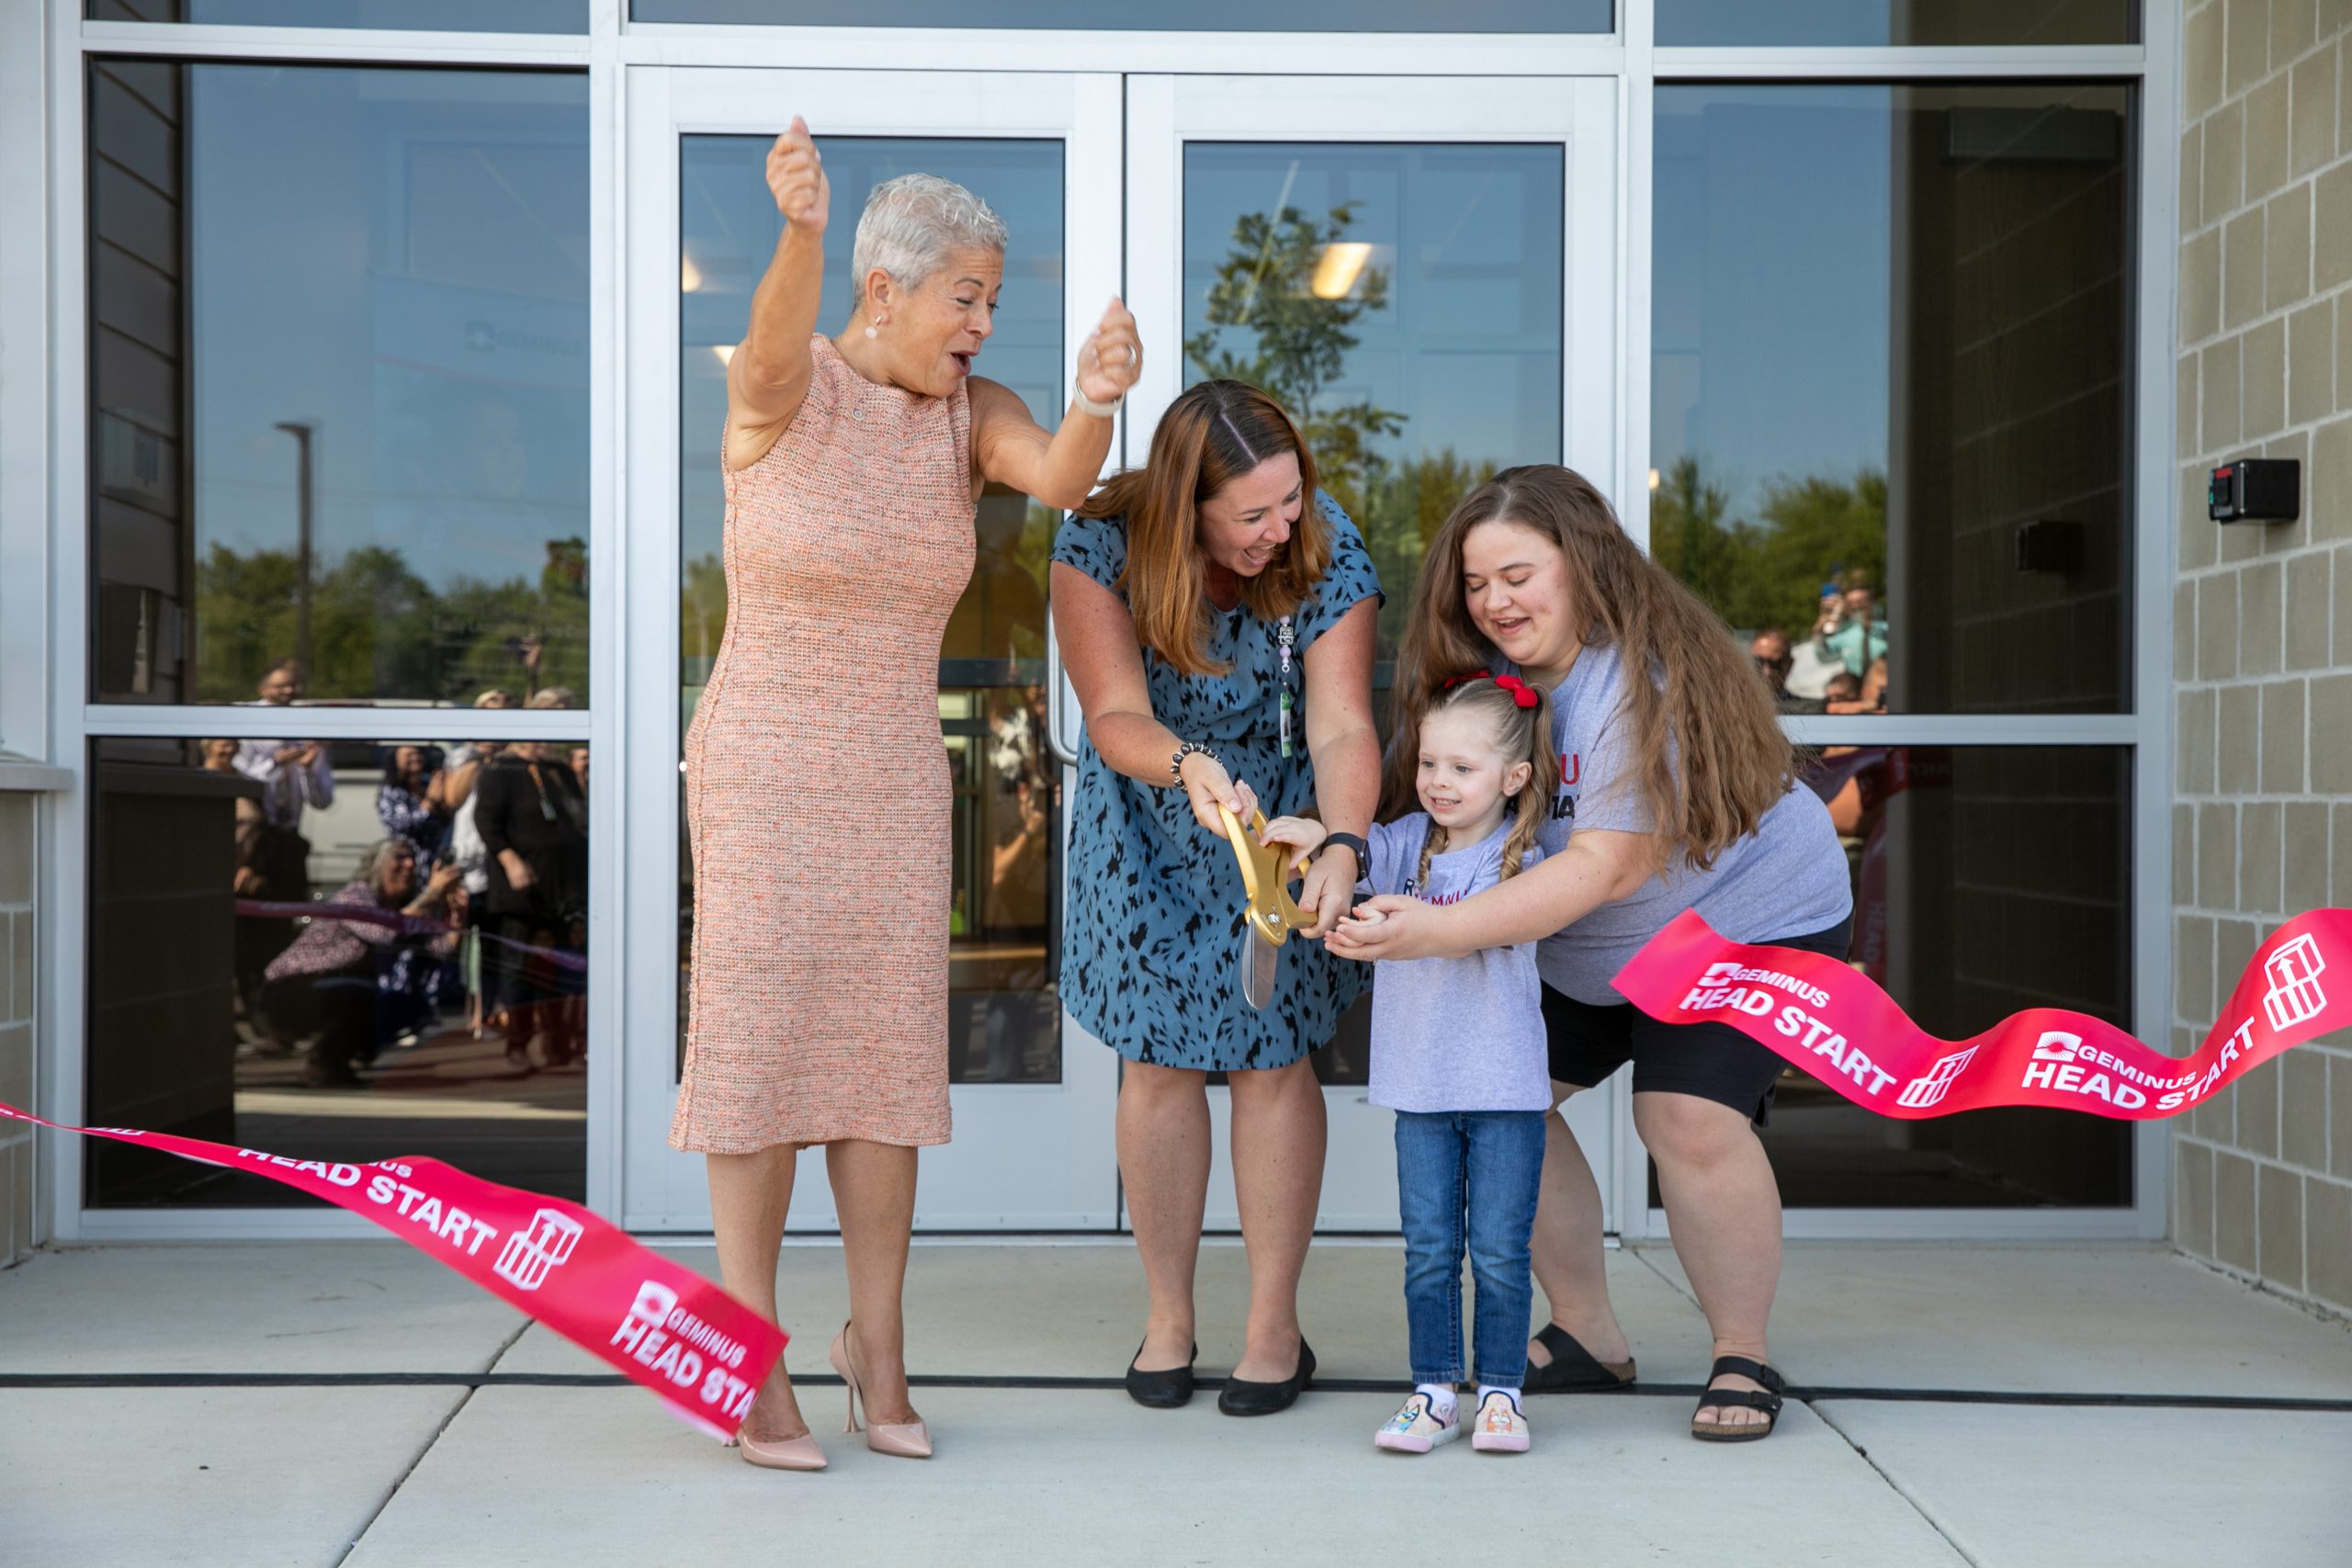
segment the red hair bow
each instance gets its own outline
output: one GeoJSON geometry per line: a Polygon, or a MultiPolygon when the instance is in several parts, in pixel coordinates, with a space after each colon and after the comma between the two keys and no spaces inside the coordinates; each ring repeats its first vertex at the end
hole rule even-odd
{"type": "MultiPolygon", "coordinates": [[[[1505,674],[1492,677],[1499,688],[1511,694],[1516,706],[1522,709],[1535,708],[1541,701],[1540,694],[1516,676],[1505,674]]],[[[1472,671],[1449,677],[1442,683],[1442,689],[1449,689],[1463,683],[1490,678],[1487,671],[1472,671]]]]}
{"type": "Polygon", "coordinates": [[[1532,709],[1541,702],[1540,694],[1516,676],[1506,674],[1495,678],[1498,687],[1511,694],[1516,706],[1521,709],[1532,709]]]}

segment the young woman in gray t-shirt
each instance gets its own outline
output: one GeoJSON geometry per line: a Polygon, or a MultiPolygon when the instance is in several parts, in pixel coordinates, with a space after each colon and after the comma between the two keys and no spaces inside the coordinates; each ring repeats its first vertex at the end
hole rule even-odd
{"type": "MultiPolygon", "coordinates": [[[[1727,938],[1845,954],[1852,912],[1843,855],[1823,804],[1795,783],[1794,750],[1778,728],[1771,694],[1724,622],[1630,541],[1601,494],[1573,471],[1549,465],[1509,469],[1465,497],[1428,547],[1396,682],[1398,723],[1380,815],[1404,810],[1419,723],[1433,677],[1476,666],[1517,673],[1552,697],[1563,774],[1537,868],[1451,907],[1375,897],[1376,924],[1345,923],[1326,939],[1332,953],[1372,960],[1423,959],[1538,940],[1553,1094],[1561,1101],[1632,1062],[1634,1123],[1656,1164],[1675,1246],[1711,1327],[1715,1361],[1690,1429],[1702,1441],[1754,1440],[1771,1432],[1783,1380],[1768,1363],[1767,1325],[1779,1275],[1781,1219],[1776,1179],[1754,1128],[1768,1114],[1781,1059],[1725,1024],[1666,1025],[1637,1011],[1609,985],[1619,965],[1682,909],[1696,909],[1727,938]]],[[[1532,1257],[1553,1318],[1530,1348],[1529,1390],[1620,1386],[1634,1378],[1630,1348],[1606,1296],[1600,1193],[1582,1152],[1557,1111],[1551,1116],[1532,1257]]]]}

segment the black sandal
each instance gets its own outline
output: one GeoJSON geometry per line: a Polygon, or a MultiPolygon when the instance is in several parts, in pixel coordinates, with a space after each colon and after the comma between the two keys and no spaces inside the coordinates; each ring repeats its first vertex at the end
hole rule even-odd
{"type": "Polygon", "coordinates": [[[1529,1361],[1523,1375],[1523,1393],[1608,1391],[1628,1387],[1636,1380],[1635,1361],[1630,1357],[1623,1362],[1601,1362],[1557,1324],[1548,1324],[1532,1337],[1548,1350],[1552,1359],[1541,1368],[1529,1361]]]}
{"type": "Polygon", "coordinates": [[[1715,1390],[1711,1387],[1700,1398],[1691,1424],[1691,1436],[1701,1441],[1738,1442],[1759,1440],[1770,1435],[1776,1426],[1786,1384],[1783,1376],[1768,1364],[1743,1357],[1725,1356],[1715,1359],[1708,1378],[1709,1384],[1723,1375],[1744,1375],[1763,1386],[1755,1390],[1715,1390]],[[1766,1421],[1728,1427],[1720,1423],[1701,1423],[1696,1417],[1699,1411],[1731,1408],[1755,1409],[1766,1413],[1766,1421]]]}

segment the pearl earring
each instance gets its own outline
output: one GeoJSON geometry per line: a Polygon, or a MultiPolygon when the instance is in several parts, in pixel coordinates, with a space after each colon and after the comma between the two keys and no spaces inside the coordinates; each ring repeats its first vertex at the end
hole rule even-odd
{"type": "Polygon", "coordinates": [[[869,339],[875,339],[879,335],[876,325],[870,324],[864,329],[864,335],[869,339]]]}

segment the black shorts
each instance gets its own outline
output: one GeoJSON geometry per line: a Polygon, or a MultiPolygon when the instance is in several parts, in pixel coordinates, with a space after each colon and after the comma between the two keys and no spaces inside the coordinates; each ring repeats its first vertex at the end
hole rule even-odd
{"type": "MultiPolygon", "coordinates": [[[[1682,1093],[1720,1103],[1747,1114],[1757,1125],[1766,1124],[1783,1058],[1721,1021],[1673,1025],[1658,1021],[1627,1003],[1600,1007],[1579,1001],[1546,986],[1543,990],[1543,1011],[1548,1040],[1550,1077],[1585,1089],[1598,1086],[1630,1060],[1634,1065],[1633,1090],[1682,1093]]],[[[1848,953],[1851,930],[1850,917],[1833,929],[1809,935],[1777,939],[1767,944],[1821,953],[1843,961],[1848,953]]]]}

